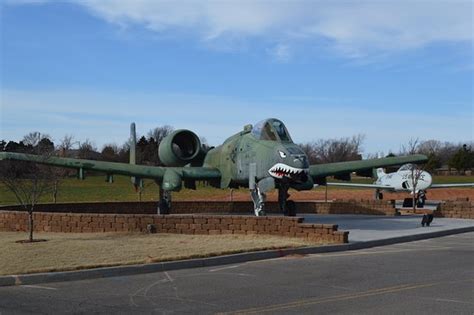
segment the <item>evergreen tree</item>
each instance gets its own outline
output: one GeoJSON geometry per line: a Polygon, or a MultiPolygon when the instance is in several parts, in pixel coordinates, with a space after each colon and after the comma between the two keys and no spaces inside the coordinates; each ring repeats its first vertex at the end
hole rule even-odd
{"type": "Polygon", "coordinates": [[[449,166],[454,168],[460,171],[464,172],[469,169],[472,169],[474,165],[473,166],[474,160],[474,152],[470,151],[472,149],[465,144],[452,156],[448,163],[449,166]]]}
{"type": "Polygon", "coordinates": [[[437,168],[441,167],[441,162],[438,156],[434,153],[430,153],[428,156],[428,161],[426,162],[425,169],[426,170],[431,172],[437,168]]]}

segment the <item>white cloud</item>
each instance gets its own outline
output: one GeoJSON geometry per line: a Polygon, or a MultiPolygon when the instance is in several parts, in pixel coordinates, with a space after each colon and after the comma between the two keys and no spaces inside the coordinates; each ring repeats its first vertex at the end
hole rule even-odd
{"type": "Polygon", "coordinates": [[[278,43],[285,42],[287,48],[291,42],[306,42],[311,44],[328,46],[349,57],[361,57],[373,54],[382,54],[419,48],[436,42],[469,42],[473,40],[472,1],[466,1],[334,1],[183,1],[135,0],[77,0],[77,3],[86,7],[94,14],[110,22],[123,26],[133,24],[142,25],[152,31],[161,33],[178,32],[186,32],[207,43],[222,41],[228,42],[233,38],[240,40],[244,38],[268,41],[274,52],[283,51],[288,49],[278,43]]]}

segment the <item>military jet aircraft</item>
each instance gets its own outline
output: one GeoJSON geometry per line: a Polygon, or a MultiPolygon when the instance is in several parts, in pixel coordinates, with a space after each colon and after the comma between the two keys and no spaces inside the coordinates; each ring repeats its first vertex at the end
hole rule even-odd
{"type": "Polygon", "coordinates": [[[314,165],[309,165],[307,156],[292,140],[288,131],[281,120],[270,118],[253,125],[247,125],[239,132],[230,137],[220,146],[204,149],[197,135],[191,131],[183,129],[175,131],[162,140],[159,147],[159,158],[165,166],[155,166],[135,165],[134,146],[134,124],[132,124],[132,139],[130,164],[57,157],[50,157],[46,159],[36,155],[5,152],[0,153],[0,159],[21,160],[77,169],[78,178],[84,178],[84,170],[100,171],[106,173],[110,182],[114,173],[133,177],[136,184],[144,178],[154,179],[160,187],[158,213],[168,213],[171,205],[171,192],[180,190],[183,186],[196,189],[195,181],[206,181],[216,188],[230,188],[249,187],[254,206],[255,216],[265,215],[265,207],[266,193],[275,188],[279,189],[279,204],[282,211],[288,214],[288,189],[311,190],[315,184],[326,185],[326,176],[349,180],[351,172],[367,173],[378,167],[424,162],[428,159],[423,155],[416,155],[314,165]]]}
{"type": "Polygon", "coordinates": [[[433,184],[432,175],[428,172],[423,170],[417,169],[415,165],[411,164],[405,164],[399,168],[396,172],[390,173],[385,173],[383,168],[378,168],[375,173],[376,181],[372,184],[346,183],[336,183],[328,182],[327,185],[332,186],[355,187],[360,188],[370,188],[375,189],[375,199],[383,199],[383,195],[382,191],[393,192],[409,192],[412,194],[420,194],[424,195],[428,189],[461,187],[474,187],[474,183],[463,183],[441,184],[433,184]]]}

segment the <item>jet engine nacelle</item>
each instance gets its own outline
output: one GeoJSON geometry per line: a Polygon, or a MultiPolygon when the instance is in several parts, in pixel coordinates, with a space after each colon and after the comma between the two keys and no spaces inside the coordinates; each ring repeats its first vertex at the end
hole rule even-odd
{"type": "Polygon", "coordinates": [[[167,166],[183,166],[196,160],[202,151],[201,144],[198,136],[190,130],[181,129],[173,132],[162,140],[158,148],[159,157],[162,163],[167,166]]]}

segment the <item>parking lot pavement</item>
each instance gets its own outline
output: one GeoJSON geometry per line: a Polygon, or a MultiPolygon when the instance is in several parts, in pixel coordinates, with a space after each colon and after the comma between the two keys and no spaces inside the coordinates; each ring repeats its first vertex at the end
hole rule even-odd
{"type": "Polygon", "coordinates": [[[401,236],[405,236],[421,234],[430,232],[443,231],[467,227],[474,227],[474,220],[462,219],[440,218],[435,218],[429,227],[422,227],[421,224],[422,215],[392,216],[362,215],[330,215],[304,214],[305,223],[338,224],[340,230],[349,231],[349,242],[355,242],[370,241],[391,238],[401,236]]]}

